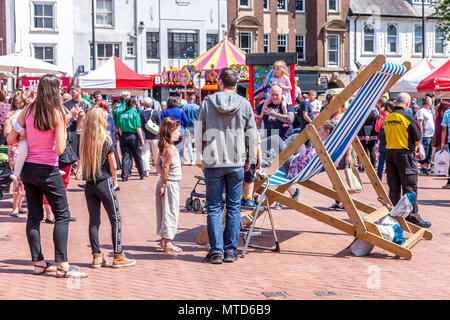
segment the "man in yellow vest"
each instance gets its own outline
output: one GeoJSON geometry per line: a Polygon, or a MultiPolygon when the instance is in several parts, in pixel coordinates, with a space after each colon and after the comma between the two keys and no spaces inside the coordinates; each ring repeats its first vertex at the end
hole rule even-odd
{"type": "MultiPolygon", "coordinates": [[[[415,152],[417,145],[422,140],[422,134],[418,124],[415,118],[407,112],[411,102],[411,98],[409,94],[405,93],[401,93],[397,96],[396,105],[391,113],[386,117],[382,126],[382,132],[386,137],[386,169],[387,181],[389,188],[389,198],[395,206],[400,199],[402,194],[409,193],[418,194],[418,167],[415,152]]],[[[414,204],[411,214],[404,219],[421,227],[426,228],[430,227],[431,223],[422,220],[418,212],[417,199],[414,204]]]]}

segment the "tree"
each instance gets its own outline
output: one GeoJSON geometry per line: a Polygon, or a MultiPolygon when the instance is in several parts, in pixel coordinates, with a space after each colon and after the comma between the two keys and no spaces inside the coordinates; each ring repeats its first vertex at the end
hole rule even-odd
{"type": "Polygon", "coordinates": [[[439,22],[439,27],[441,28],[445,35],[447,40],[450,41],[450,0],[436,0],[433,4],[435,11],[431,16],[437,18],[439,22]]]}

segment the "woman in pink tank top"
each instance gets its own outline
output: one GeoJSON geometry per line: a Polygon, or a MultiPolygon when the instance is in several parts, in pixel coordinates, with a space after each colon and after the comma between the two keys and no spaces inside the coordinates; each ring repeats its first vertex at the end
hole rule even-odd
{"type": "MultiPolygon", "coordinates": [[[[70,216],[66,194],[62,178],[59,172],[58,163],[58,156],[62,154],[66,147],[66,121],[60,98],[60,81],[55,75],[47,74],[40,79],[36,100],[19,115],[19,122],[26,130],[28,146],[28,155],[21,174],[21,178],[24,184],[29,210],[26,229],[27,237],[30,248],[32,260],[35,266],[34,274],[40,274],[56,271],[56,277],[86,277],[87,275],[79,270],[77,266],[69,266],[67,255],[67,245],[70,216]],[[55,217],[55,223],[53,235],[57,268],[48,263],[43,257],[40,238],[40,223],[43,218],[43,198],[44,194],[48,201],[55,217]]],[[[8,143],[17,142],[17,134],[8,136],[8,143]]]]}

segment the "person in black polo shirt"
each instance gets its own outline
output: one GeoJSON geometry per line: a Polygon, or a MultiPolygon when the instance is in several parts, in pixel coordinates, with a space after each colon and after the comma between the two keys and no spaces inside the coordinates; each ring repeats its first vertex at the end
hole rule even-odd
{"type": "MultiPolygon", "coordinates": [[[[389,197],[394,206],[398,203],[402,194],[411,193],[418,194],[418,167],[415,152],[416,146],[422,138],[422,134],[417,122],[414,117],[407,112],[411,102],[411,97],[406,93],[401,93],[397,96],[396,105],[391,113],[385,119],[379,134],[385,135],[386,141],[386,170],[387,180],[389,187],[389,197]]],[[[422,220],[418,212],[418,205],[416,199],[412,211],[406,220],[419,226],[425,228],[431,227],[431,223],[422,220]]]]}

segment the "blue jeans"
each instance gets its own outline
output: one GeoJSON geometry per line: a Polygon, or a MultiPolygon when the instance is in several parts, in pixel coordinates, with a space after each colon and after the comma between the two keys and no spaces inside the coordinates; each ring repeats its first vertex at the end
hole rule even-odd
{"type": "Polygon", "coordinates": [[[425,159],[418,162],[423,165],[426,164],[430,164],[431,162],[432,153],[433,149],[432,144],[431,146],[432,137],[423,137],[422,140],[422,144],[424,148],[425,154],[425,159]]]}
{"type": "Polygon", "coordinates": [[[244,177],[244,167],[232,167],[230,168],[205,168],[204,172],[206,188],[207,214],[207,226],[210,245],[210,253],[235,253],[238,245],[240,229],[240,203],[242,196],[242,188],[244,177]],[[225,230],[223,230],[222,223],[222,195],[224,184],[226,192],[226,217],[225,230]]]}
{"type": "Polygon", "coordinates": [[[378,176],[381,182],[383,173],[384,168],[386,152],[386,144],[384,144],[380,142],[379,147],[379,155],[377,171],[378,176]]]}

